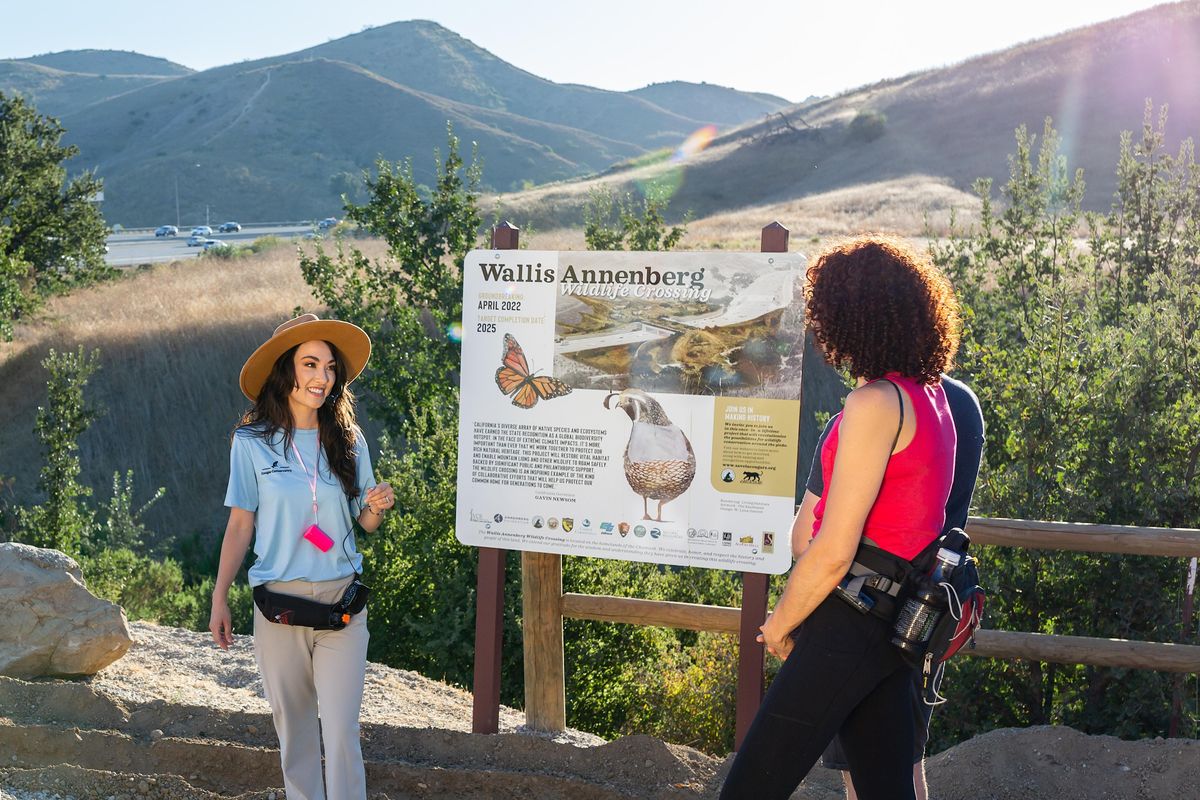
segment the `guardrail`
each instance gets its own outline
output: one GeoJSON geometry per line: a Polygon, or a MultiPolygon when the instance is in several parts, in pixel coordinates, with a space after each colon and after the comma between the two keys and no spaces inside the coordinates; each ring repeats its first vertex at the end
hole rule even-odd
{"type": "MultiPolygon", "coordinates": [[[[320,219],[295,221],[240,223],[242,228],[301,227],[315,227],[320,219]]],[[[119,231],[110,231],[109,236],[130,233],[141,234],[154,232],[159,226],[151,226],[149,227],[124,227],[119,231]]],[[[193,224],[184,224],[177,226],[180,232],[204,225],[206,223],[197,223],[193,224]]],[[[209,223],[207,224],[215,230],[221,222],[215,224],[209,223]]]]}

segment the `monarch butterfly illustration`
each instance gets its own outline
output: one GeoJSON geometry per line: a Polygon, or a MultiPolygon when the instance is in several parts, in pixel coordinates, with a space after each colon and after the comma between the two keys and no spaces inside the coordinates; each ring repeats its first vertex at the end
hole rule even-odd
{"type": "Polygon", "coordinates": [[[565,383],[553,377],[531,375],[525,355],[517,340],[510,334],[506,333],[504,337],[504,352],[501,367],[497,369],[495,380],[503,395],[512,395],[514,405],[524,409],[530,409],[541,399],[547,400],[569,394],[573,389],[565,383]]]}

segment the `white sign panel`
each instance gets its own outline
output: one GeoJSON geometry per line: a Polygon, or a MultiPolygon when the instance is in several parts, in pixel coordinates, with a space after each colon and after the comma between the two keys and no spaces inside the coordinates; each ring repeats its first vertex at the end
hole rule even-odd
{"type": "Polygon", "coordinates": [[[555,252],[482,250],[470,252],[465,261],[457,511],[457,539],[470,545],[770,573],[784,573],[791,565],[789,536],[794,507],[803,343],[802,303],[798,290],[804,258],[797,253],[555,252]]]}

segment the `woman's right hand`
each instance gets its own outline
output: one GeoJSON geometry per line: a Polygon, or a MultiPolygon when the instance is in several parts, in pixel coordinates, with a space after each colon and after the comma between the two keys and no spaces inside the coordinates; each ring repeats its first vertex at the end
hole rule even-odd
{"type": "Polygon", "coordinates": [[[217,646],[226,651],[233,642],[231,615],[228,603],[227,597],[214,595],[210,617],[209,629],[217,646]]]}
{"type": "Polygon", "coordinates": [[[759,629],[761,633],[756,636],[756,641],[765,645],[768,651],[781,660],[786,660],[793,648],[794,643],[788,631],[777,630],[774,614],[771,614],[759,629]]]}
{"type": "Polygon", "coordinates": [[[227,650],[233,641],[231,615],[228,604],[228,592],[245,557],[254,534],[255,512],[233,506],[230,510],[229,520],[222,543],[217,577],[213,592],[209,629],[217,646],[227,650]]]}

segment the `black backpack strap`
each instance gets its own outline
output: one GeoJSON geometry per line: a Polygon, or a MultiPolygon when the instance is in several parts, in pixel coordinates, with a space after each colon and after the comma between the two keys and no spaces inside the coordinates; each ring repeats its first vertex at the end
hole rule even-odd
{"type": "Polygon", "coordinates": [[[897,395],[899,406],[899,424],[891,447],[889,450],[889,458],[894,451],[898,443],[898,441],[904,422],[904,407],[903,400],[900,388],[896,383],[885,377],[881,379],[892,385],[897,395]]]}

